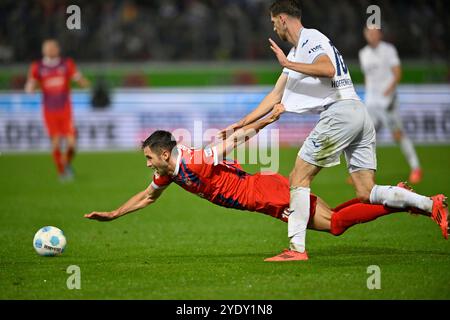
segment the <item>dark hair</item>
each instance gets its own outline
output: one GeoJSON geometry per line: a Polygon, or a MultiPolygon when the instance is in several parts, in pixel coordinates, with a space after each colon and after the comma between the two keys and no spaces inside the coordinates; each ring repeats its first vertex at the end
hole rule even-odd
{"type": "Polygon", "coordinates": [[[145,147],[149,147],[153,152],[158,152],[160,153],[165,150],[172,151],[172,150],[177,144],[176,140],[170,132],[162,130],[158,130],[154,132],[147,138],[147,139],[142,142],[141,148],[144,149],[145,147]]]}
{"type": "Polygon", "coordinates": [[[298,18],[301,18],[301,14],[300,1],[298,0],[277,0],[270,6],[269,10],[272,15],[272,16],[276,16],[280,14],[284,13],[290,16],[298,18]]]}

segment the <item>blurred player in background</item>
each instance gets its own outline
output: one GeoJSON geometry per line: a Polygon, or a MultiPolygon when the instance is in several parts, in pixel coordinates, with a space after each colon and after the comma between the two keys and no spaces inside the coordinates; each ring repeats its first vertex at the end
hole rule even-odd
{"type": "Polygon", "coordinates": [[[31,64],[25,88],[26,93],[33,93],[38,84],[42,90],[43,98],[43,116],[45,125],[49,136],[51,140],[53,158],[61,181],[70,180],[73,178],[73,170],[71,165],[76,149],[76,133],[74,125],[70,95],[70,85],[72,80],[77,82],[82,87],[88,87],[90,82],[78,71],[74,61],[70,58],[65,58],[60,56],[60,47],[58,42],[53,39],[48,39],[43,42],[42,47],[42,59],[31,64]],[[61,145],[64,141],[67,146],[63,152],[61,145]]]}
{"type": "Polygon", "coordinates": [[[411,171],[409,177],[409,181],[414,184],[420,183],[422,177],[422,172],[417,154],[411,141],[405,134],[403,129],[401,120],[397,112],[398,105],[396,95],[396,88],[401,78],[401,66],[399,57],[396,49],[392,44],[382,41],[382,33],[379,28],[364,28],[364,36],[368,44],[359,51],[359,59],[361,68],[365,76],[365,103],[377,131],[383,126],[389,128],[395,141],[400,144],[401,149],[410,167],[411,171]]]}
{"type": "MultiPolygon", "coordinates": [[[[134,196],[117,209],[109,212],[92,212],[85,215],[86,218],[102,221],[110,221],[132,212],[146,207],[156,201],[168,185],[174,182],[187,191],[197,195],[217,205],[229,208],[260,212],[281,220],[287,222],[290,214],[289,205],[289,179],[276,173],[250,174],[244,171],[236,161],[224,159],[227,153],[257,133],[260,129],[274,121],[277,110],[268,117],[255,122],[239,130],[222,142],[211,145],[203,149],[195,149],[177,143],[170,132],[160,130],[153,133],[143,142],[142,147],[149,168],[155,169],[153,180],[147,188],[134,196]]],[[[337,236],[342,234],[353,225],[368,222],[385,215],[404,210],[375,205],[362,203],[357,199],[350,200],[332,209],[321,199],[313,194],[309,194],[311,203],[307,228],[321,231],[325,231],[337,236]]],[[[425,208],[409,208],[412,212],[430,217],[439,224],[438,219],[446,223],[448,217],[440,212],[437,206],[428,212],[425,208]]],[[[287,250],[284,253],[284,261],[299,260],[287,250]]],[[[448,232],[448,223],[442,231],[446,239],[448,232]]]]}

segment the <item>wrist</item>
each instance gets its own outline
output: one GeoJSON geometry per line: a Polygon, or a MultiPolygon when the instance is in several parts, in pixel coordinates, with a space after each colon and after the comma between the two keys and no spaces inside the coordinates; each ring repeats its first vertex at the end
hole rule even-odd
{"type": "Polygon", "coordinates": [[[247,123],[246,118],[242,119],[235,124],[235,129],[241,128],[244,127],[247,123]]]}
{"type": "Polygon", "coordinates": [[[281,66],[288,69],[292,69],[293,67],[293,63],[289,60],[286,58],[281,65],[283,65],[281,66]]]}
{"type": "Polygon", "coordinates": [[[113,210],[115,211],[111,211],[111,216],[114,220],[115,219],[121,216],[122,215],[119,210],[113,210]]]}

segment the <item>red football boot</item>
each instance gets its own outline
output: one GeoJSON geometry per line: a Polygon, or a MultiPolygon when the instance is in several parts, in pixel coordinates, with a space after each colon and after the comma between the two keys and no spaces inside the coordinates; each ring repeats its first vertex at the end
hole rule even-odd
{"type": "Polygon", "coordinates": [[[269,262],[274,262],[293,261],[301,261],[308,260],[308,256],[306,251],[302,253],[297,251],[286,249],[283,252],[273,257],[265,259],[264,261],[269,262]]]}

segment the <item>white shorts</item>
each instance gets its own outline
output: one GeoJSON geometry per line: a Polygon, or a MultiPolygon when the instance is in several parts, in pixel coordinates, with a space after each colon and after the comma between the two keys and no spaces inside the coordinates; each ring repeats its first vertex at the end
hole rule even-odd
{"type": "Polygon", "coordinates": [[[366,108],[362,102],[355,100],[343,100],[330,105],[327,109],[320,114],[320,118],[315,127],[304,142],[298,154],[300,158],[309,163],[321,167],[330,167],[340,164],[340,154],[344,152],[349,172],[354,172],[360,170],[367,169],[376,170],[377,165],[376,156],[376,135],[374,127],[366,108]]]}
{"type": "Polygon", "coordinates": [[[375,130],[378,131],[383,127],[388,128],[392,132],[398,130],[403,131],[402,122],[397,112],[397,101],[395,97],[387,109],[382,108],[377,106],[372,106],[368,105],[367,109],[372,120],[374,124],[375,130]]]}

